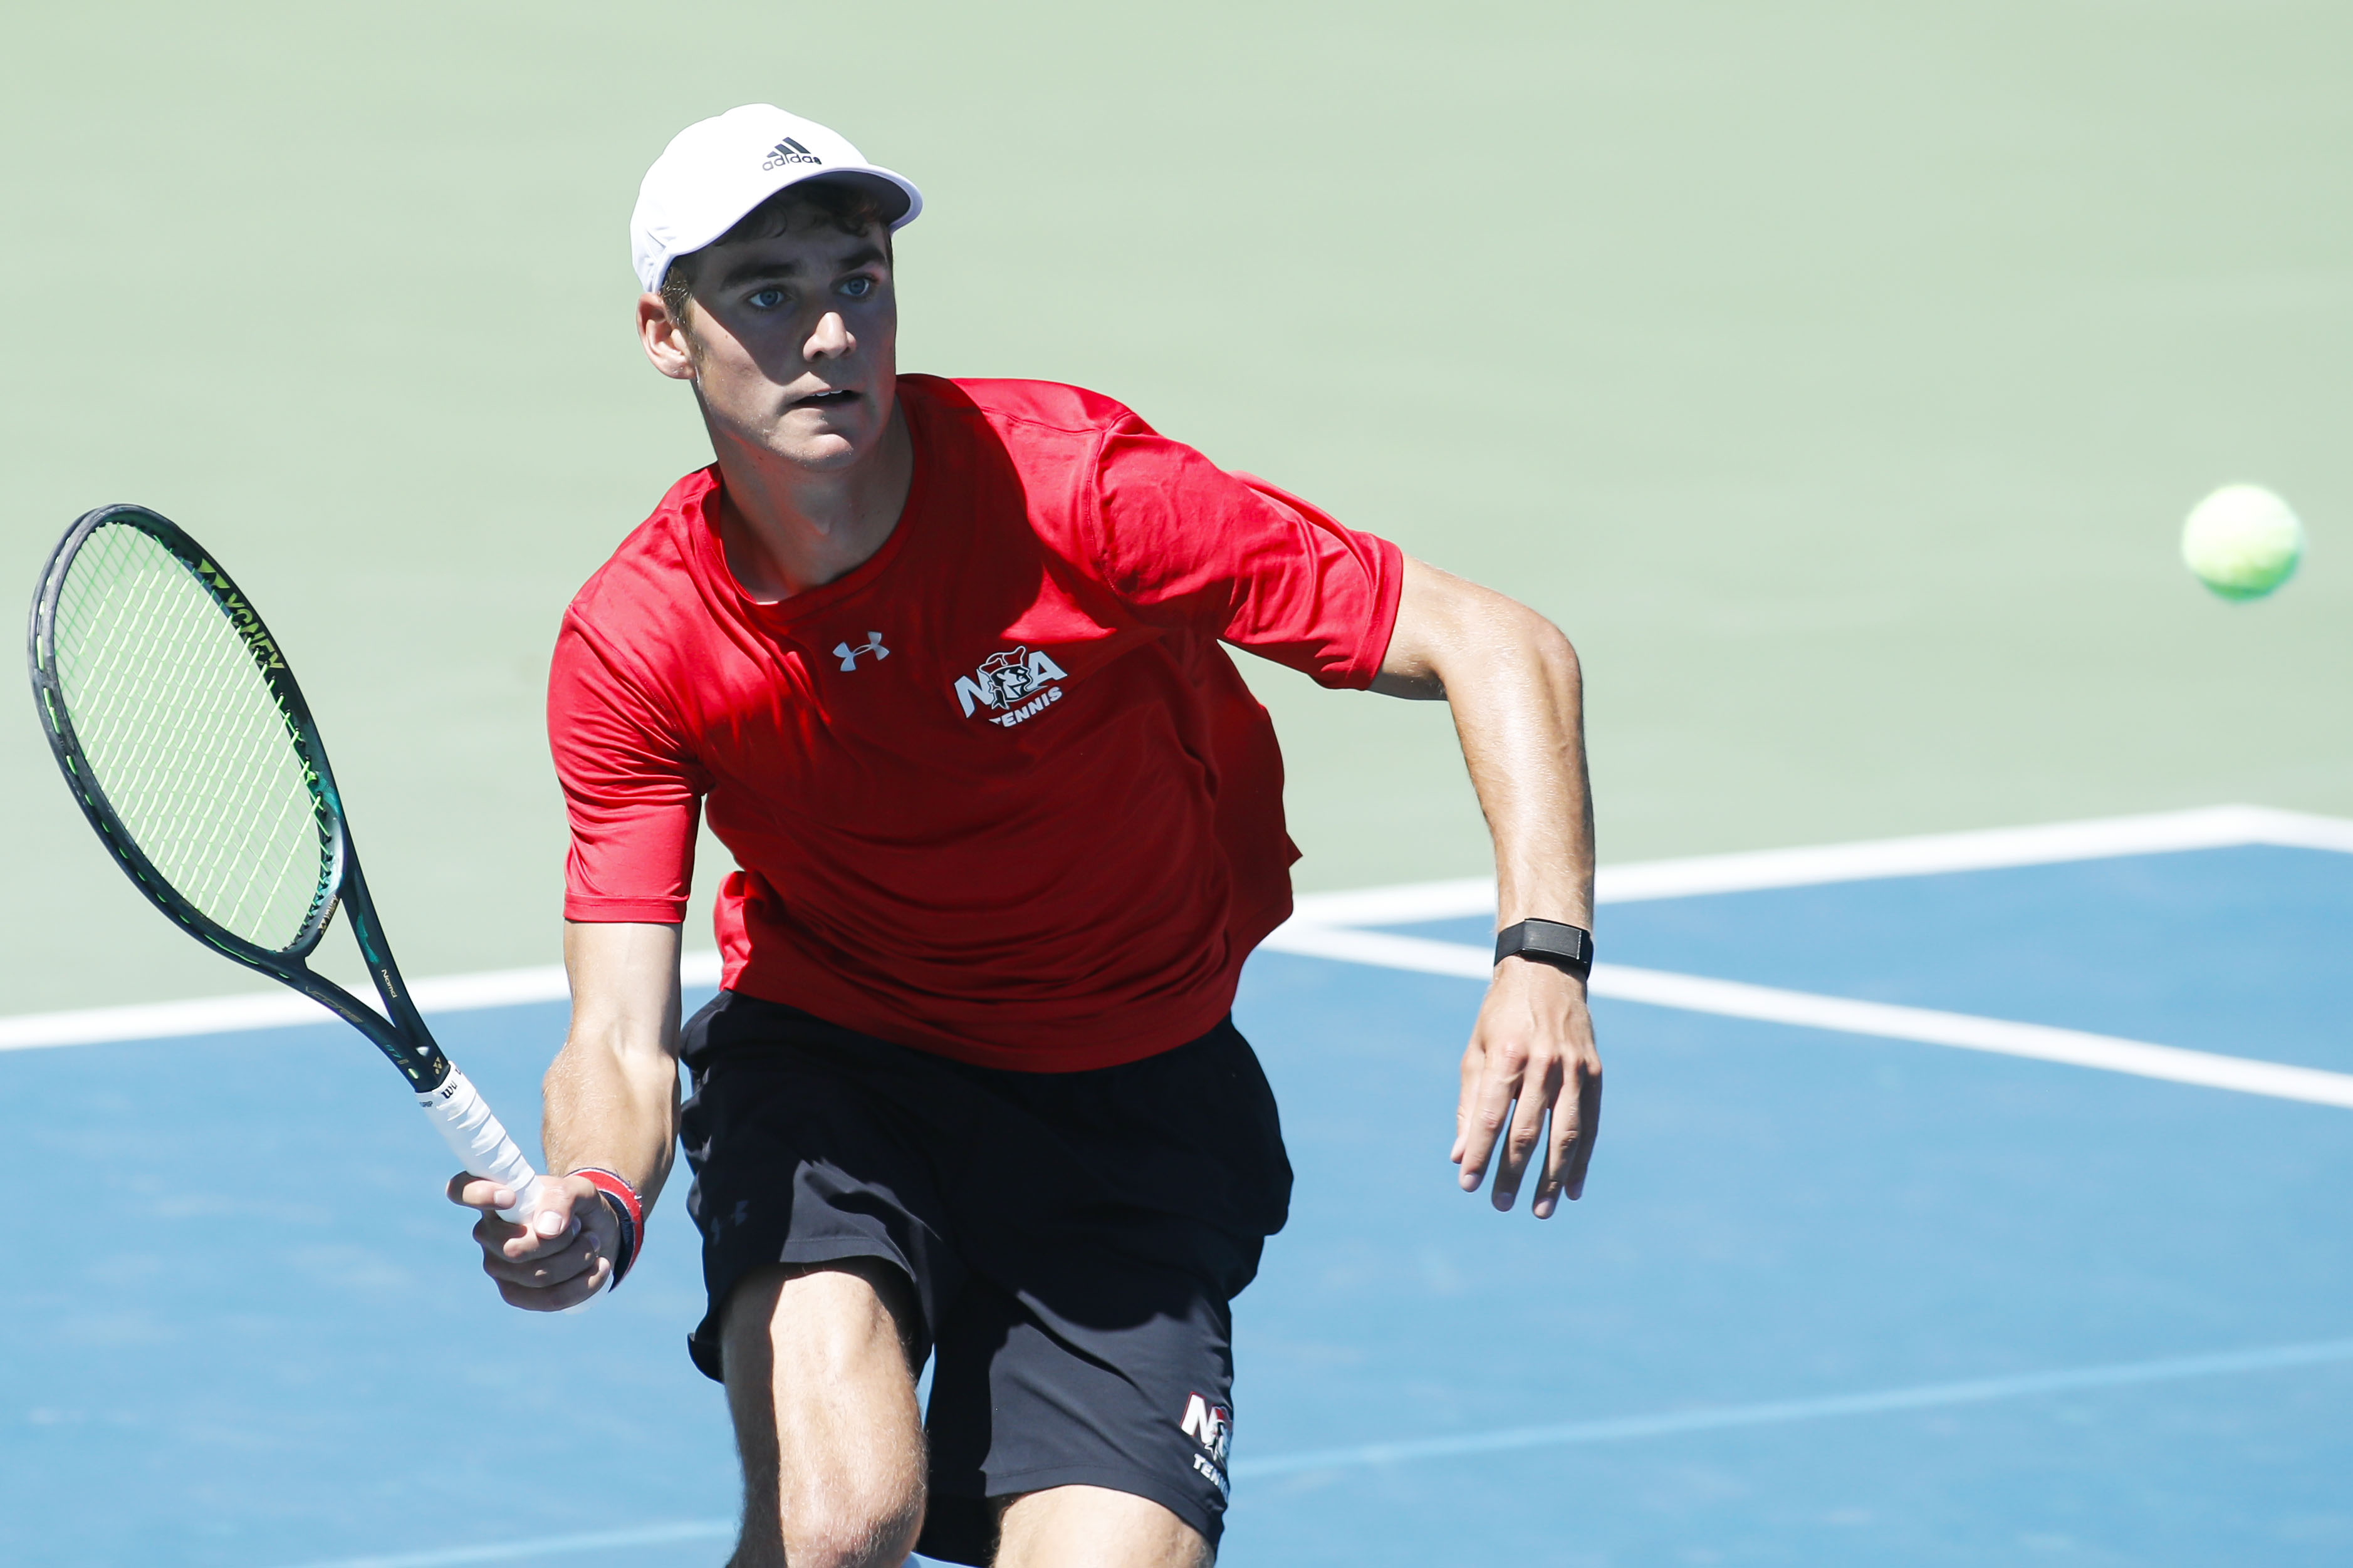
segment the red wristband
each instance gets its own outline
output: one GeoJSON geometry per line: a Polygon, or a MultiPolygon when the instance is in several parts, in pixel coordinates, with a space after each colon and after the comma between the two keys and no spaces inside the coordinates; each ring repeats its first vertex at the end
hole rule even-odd
{"type": "Polygon", "coordinates": [[[639,1245],[643,1223],[643,1206],[640,1198],[628,1182],[617,1173],[602,1168],[584,1167],[569,1173],[588,1180],[616,1215],[620,1234],[618,1257],[615,1258],[611,1287],[617,1287],[628,1271],[639,1245]]]}

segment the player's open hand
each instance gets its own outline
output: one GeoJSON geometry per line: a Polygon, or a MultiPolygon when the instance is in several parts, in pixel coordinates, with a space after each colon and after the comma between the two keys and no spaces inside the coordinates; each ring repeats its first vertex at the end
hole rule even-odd
{"type": "Polygon", "coordinates": [[[448,1195],[453,1203],[482,1212],[472,1234],[483,1251],[483,1267],[507,1304],[528,1310],[558,1312],[593,1298],[610,1278],[620,1242],[617,1222],[592,1183],[581,1176],[543,1178],[538,1189],[537,1213],[520,1224],[503,1220],[496,1212],[516,1201],[512,1189],[461,1171],[448,1182],[448,1195]]]}
{"type": "Polygon", "coordinates": [[[1599,1120],[1602,1074],[1582,980],[1559,969],[1509,958],[1498,965],[1463,1058],[1452,1155],[1464,1191],[1477,1191],[1493,1163],[1492,1202],[1498,1210],[1510,1210],[1529,1171],[1538,1175],[1530,1211],[1539,1219],[1551,1217],[1563,1193],[1573,1201],[1581,1195],[1599,1120]]]}

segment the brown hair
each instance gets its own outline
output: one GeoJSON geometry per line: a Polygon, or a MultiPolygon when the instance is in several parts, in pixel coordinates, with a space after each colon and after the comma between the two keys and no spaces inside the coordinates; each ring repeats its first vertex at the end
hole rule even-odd
{"type": "Polygon", "coordinates": [[[826,226],[855,237],[880,226],[886,256],[891,250],[889,211],[881,194],[863,181],[839,176],[811,179],[784,188],[760,203],[711,245],[673,258],[658,289],[673,321],[688,330],[687,306],[701,264],[710,248],[722,245],[778,237],[798,228],[826,226]]]}

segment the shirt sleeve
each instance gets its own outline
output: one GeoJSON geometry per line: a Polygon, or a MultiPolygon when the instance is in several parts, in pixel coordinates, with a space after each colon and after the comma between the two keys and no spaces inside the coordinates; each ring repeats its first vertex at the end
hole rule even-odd
{"type": "Polygon", "coordinates": [[[1223,640],[1301,671],[1327,687],[1363,688],[1377,674],[1393,631],[1402,578],[1403,553],[1388,541],[1345,528],[1322,510],[1261,480],[1219,469],[1201,454],[1133,420],[1108,431],[1099,450],[1093,508],[1099,564],[1109,585],[1147,617],[1204,625],[1223,640]]]}
{"type": "Polygon", "coordinates": [[[564,917],[571,921],[680,923],[686,914],[701,800],[708,784],[660,708],[601,653],[592,634],[568,616],[558,638],[551,671],[547,714],[550,742],[571,826],[564,917]]]}

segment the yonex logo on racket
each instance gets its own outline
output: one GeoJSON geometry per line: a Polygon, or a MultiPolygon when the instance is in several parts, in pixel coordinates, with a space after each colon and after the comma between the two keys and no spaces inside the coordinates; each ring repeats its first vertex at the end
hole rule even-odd
{"type": "Polygon", "coordinates": [[[787,137],[777,143],[762,165],[764,171],[771,171],[789,164],[799,163],[821,164],[822,161],[795,139],[787,137]]]}
{"type": "Polygon", "coordinates": [[[274,640],[268,634],[255,611],[237,594],[225,574],[208,560],[200,560],[195,569],[200,577],[206,579],[215,592],[216,600],[228,614],[233,625],[261,669],[285,669],[285,662],[274,640]]]}

